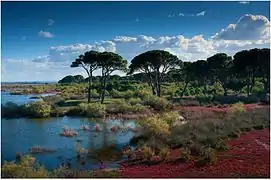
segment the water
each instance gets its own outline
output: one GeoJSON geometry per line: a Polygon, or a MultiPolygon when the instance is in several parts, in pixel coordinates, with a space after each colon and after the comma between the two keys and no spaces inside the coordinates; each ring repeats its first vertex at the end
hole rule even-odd
{"type": "Polygon", "coordinates": [[[37,101],[41,99],[30,99],[30,97],[37,96],[42,96],[55,95],[53,94],[44,94],[36,95],[32,94],[26,95],[12,95],[8,92],[1,92],[1,104],[5,104],[4,105],[8,102],[12,102],[15,103],[19,105],[23,105],[23,104],[33,101],[37,101]]]}
{"type": "MultiPolygon", "coordinates": [[[[28,119],[24,118],[14,119],[2,119],[1,122],[2,127],[1,130],[2,135],[1,144],[2,150],[1,154],[3,163],[4,160],[10,161],[11,160],[15,160],[16,151],[22,154],[29,154],[29,148],[38,145],[42,147],[55,149],[57,151],[52,153],[33,154],[37,161],[49,169],[55,168],[63,162],[70,162],[73,168],[99,168],[99,161],[94,158],[88,158],[85,165],[80,165],[76,159],[76,140],[83,140],[80,146],[88,150],[93,150],[114,145],[115,149],[120,149],[127,144],[134,135],[132,131],[124,132],[119,132],[115,133],[110,131],[110,128],[116,125],[128,126],[135,127],[135,121],[131,120],[127,121],[115,120],[97,120],[84,118],[68,117],[57,117],[59,118],[37,119],[28,119]],[[63,127],[68,127],[78,132],[78,136],[73,138],[63,137],[59,135],[63,127]],[[88,125],[93,128],[97,123],[102,127],[102,131],[98,133],[91,131],[84,131],[79,128],[83,125],[88,125]]],[[[17,103],[23,104],[29,101],[26,95],[7,95],[6,92],[2,92],[2,104],[9,101],[17,103]]],[[[110,168],[114,168],[120,166],[115,162],[109,161],[104,163],[110,168]]]]}

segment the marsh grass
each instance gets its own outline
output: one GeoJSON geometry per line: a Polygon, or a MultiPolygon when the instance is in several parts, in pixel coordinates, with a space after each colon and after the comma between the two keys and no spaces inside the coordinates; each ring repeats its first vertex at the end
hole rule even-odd
{"type": "Polygon", "coordinates": [[[119,172],[115,170],[76,170],[70,169],[66,167],[61,166],[57,168],[52,171],[50,171],[46,169],[42,166],[35,162],[35,158],[31,156],[27,155],[23,156],[19,162],[4,162],[4,163],[1,168],[1,176],[4,178],[99,178],[97,177],[104,178],[108,178],[119,177],[121,176],[119,172]]]}
{"type": "MultiPolygon", "coordinates": [[[[269,106],[263,108],[259,108],[244,112],[239,110],[227,113],[223,118],[216,116],[210,118],[195,120],[190,120],[186,124],[170,127],[170,122],[166,118],[174,115],[162,115],[144,119],[141,119],[140,124],[145,130],[145,134],[141,135],[141,137],[136,140],[144,141],[146,146],[151,147],[154,149],[161,149],[161,144],[158,143],[161,142],[172,148],[176,147],[181,148],[186,150],[184,154],[187,153],[192,156],[199,157],[198,164],[203,164],[213,163],[215,160],[215,152],[228,150],[230,148],[225,144],[225,140],[229,138],[238,138],[242,133],[250,131],[254,129],[259,129],[268,128],[270,124],[269,106]]],[[[183,157],[184,160],[189,159],[183,157]]],[[[235,106],[240,106],[240,103],[235,106]]]]}

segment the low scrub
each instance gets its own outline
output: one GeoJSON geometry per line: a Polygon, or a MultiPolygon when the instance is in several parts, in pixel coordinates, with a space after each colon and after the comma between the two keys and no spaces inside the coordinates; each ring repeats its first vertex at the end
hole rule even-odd
{"type": "Polygon", "coordinates": [[[28,155],[21,157],[21,158],[17,163],[13,161],[9,162],[4,162],[4,163],[1,167],[1,176],[4,178],[98,178],[98,177],[102,178],[106,178],[119,177],[121,176],[119,172],[114,170],[110,171],[96,170],[77,170],[69,169],[69,168],[65,166],[61,166],[58,168],[51,171],[48,170],[36,162],[34,157],[28,155]]]}
{"type": "Polygon", "coordinates": [[[232,104],[229,109],[230,112],[233,113],[241,113],[246,111],[244,104],[241,102],[237,102],[239,103],[232,104]]]}
{"type": "Polygon", "coordinates": [[[167,135],[170,133],[170,127],[168,123],[165,120],[158,116],[153,116],[155,117],[151,117],[140,119],[137,122],[137,123],[144,128],[145,132],[149,134],[150,136],[154,136],[167,135]]]}
{"type": "Polygon", "coordinates": [[[106,106],[100,103],[82,103],[80,104],[74,108],[70,109],[67,113],[67,115],[76,116],[85,116],[95,118],[104,117],[106,114],[105,107],[106,106]]]}
{"type": "Polygon", "coordinates": [[[169,108],[170,108],[170,104],[169,104],[168,100],[167,100],[163,98],[152,95],[148,95],[150,96],[146,96],[143,100],[142,98],[143,102],[144,103],[142,104],[147,105],[151,107],[155,110],[159,111],[163,111],[169,108]]]}
{"type": "Polygon", "coordinates": [[[38,102],[33,102],[26,104],[24,109],[25,109],[27,115],[31,117],[41,118],[48,117],[50,116],[52,108],[49,104],[43,101],[36,101],[38,102]]]}
{"type": "Polygon", "coordinates": [[[129,104],[133,106],[134,105],[141,104],[142,102],[143,101],[139,98],[129,98],[127,101],[129,104]]]}
{"type": "Polygon", "coordinates": [[[236,111],[240,113],[228,112],[224,117],[214,116],[211,118],[201,119],[188,121],[186,124],[174,126],[170,126],[177,116],[173,114],[163,114],[159,116],[158,115],[153,117],[142,119],[138,122],[143,128],[145,132],[140,136],[145,138],[137,139],[145,142],[148,147],[158,147],[161,141],[171,148],[178,147],[185,151],[181,153],[183,161],[189,160],[189,156],[197,156],[199,166],[215,162],[216,159],[215,152],[228,150],[230,148],[225,143],[225,139],[238,137],[242,132],[246,132],[255,129],[259,129],[268,128],[270,125],[270,121],[269,108],[264,108],[259,108],[249,111],[236,111]]]}
{"type": "Polygon", "coordinates": [[[24,112],[23,109],[24,106],[21,106],[11,102],[6,103],[5,105],[1,105],[1,117],[4,118],[13,118],[22,116],[24,112]]]}
{"type": "Polygon", "coordinates": [[[249,104],[256,103],[260,102],[260,98],[259,98],[255,96],[248,96],[250,97],[243,96],[239,96],[234,95],[230,96],[218,96],[214,97],[214,101],[218,102],[220,104],[232,104],[236,103],[241,102],[245,104],[249,104]]]}
{"type": "Polygon", "coordinates": [[[1,168],[1,173],[2,177],[7,178],[49,178],[50,174],[43,166],[36,165],[35,162],[35,158],[31,156],[23,156],[25,157],[21,157],[20,161],[18,163],[12,162],[4,162],[4,163],[1,168]]]}
{"type": "MultiPolygon", "coordinates": [[[[127,103],[125,100],[121,99],[117,100],[114,100],[114,102],[110,104],[107,105],[106,108],[107,113],[112,114],[116,114],[120,113],[124,114],[135,113],[143,113],[147,111],[148,111],[148,107],[140,104],[136,104],[132,105],[131,103],[127,103]]],[[[134,100],[133,102],[135,102],[134,100]]]]}

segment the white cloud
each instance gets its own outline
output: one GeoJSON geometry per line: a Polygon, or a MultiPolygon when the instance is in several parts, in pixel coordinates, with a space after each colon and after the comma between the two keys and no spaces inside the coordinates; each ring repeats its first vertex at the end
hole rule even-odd
{"type": "Polygon", "coordinates": [[[39,35],[46,38],[51,38],[55,36],[50,32],[42,31],[42,29],[39,33],[39,35]]]}
{"type": "Polygon", "coordinates": [[[206,12],[207,11],[204,11],[197,13],[196,16],[205,16],[206,12]]]}
{"type": "Polygon", "coordinates": [[[50,26],[54,24],[56,22],[54,20],[50,19],[48,19],[48,25],[50,26]]]}
{"type": "MultiPolygon", "coordinates": [[[[178,15],[178,16],[182,16],[182,17],[186,16],[190,17],[199,16],[205,16],[206,15],[206,11],[201,11],[201,12],[194,14],[195,13],[191,13],[189,14],[188,12],[188,14],[180,12],[178,15]]],[[[173,14],[170,14],[169,17],[175,17],[171,15],[173,14]]]]}
{"type": "Polygon", "coordinates": [[[132,42],[135,41],[133,42],[137,41],[137,38],[133,37],[122,36],[118,36],[114,38],[113,41],[116,42],[132,42]]]}
{"type": "Polygon", "coordinates": [[[242,4],[250,4],[250,2],[248,1],[240,1],[237,3],[242,4]]]}
{"type": "Polygon", "coordinates": [[[212,38],[216,39],[231,40],[251,40],[264,39],[269,38],[269,31],[270,23],[268,19],[264,16],[260,15],[256,15],[246,14],[239,19],[236,24],[231,24],[227,27],[214,35],[212,38]]]}
{"type": "MultiPolygon", "coordinates": [[[[170,36],[164,36],[156,37],[143,35],[135,36],[120,36],[104,41],[100,41],[89,44],[83,44],[79,43],[63,46],[51,47],[47,55],[41,56],[31,60],[8,60],[2,61],[2,75],[4,81],[33,80],[57,80],[69,74],[81,74],[85,75],[83,70],[79,68],[70,68],[70,64],[81,54],[89,50],[106,51],[116,52],[129,61],[137,55],[147,51],[157,49],[166,50],[177,56],[184,61],[194,61],[207,58],[218,52],[223,52],[232,55],[241,50],[255,48],[262,48],[269,47],[270,36],[266,29],[262,28],[265,23],[269,23],[264,16],[259,16],[245,15],[235,24],[229,25],[227,30],[222,30],[214,35],[212,38],[206,38],[202,35],[197,35],[188,38],[182,35],[170,36]],[[251,33],[253,37],[240,38],[240,36],[246,33],[237,31],[236,29],[244,31],[251,27],[255,32],[251,33]],[[230,36],[225,36],[226,31],[230,36]]],[[[101,72],[97,71],[95,75],[99,74],[101,72]]]]}

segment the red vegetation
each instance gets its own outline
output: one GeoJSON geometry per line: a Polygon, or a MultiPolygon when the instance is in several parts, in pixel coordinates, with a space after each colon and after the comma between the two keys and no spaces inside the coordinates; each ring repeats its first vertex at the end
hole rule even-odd
{"type": "MultiPolygon", "coordinates": [[[[212,107],[196,106],[180,106],[175,108],[179,109],[181,109],[179,108],[186,110],[204,110],[216,112],[224,112],[229,110],[230,106],[222,106],[212,107]]],[[[244,104],[245,109],[248,110],[252,109],[266,106],[267,105],[255,104],[244,104]]]]}
{"type": "MultiPolygon", "coordinates": [[[[142,177],[147,178],[158,177],[162,178],[169,177],[218,177],[270,177],[270,161],[270,149],[269,145],[270,137],[269,129],[263,129],[265,130],[255,131],[241,135],[238,139],[233,139],[226,142],[232,147],[228,152],[222,152],[217,154],[217,159],[216,163],[212,165],[208,165],[201,167],[197,167],[195,162],[181,163],[163,163],[155,165],[149,166],[143,165],[127,166],[124,163],[120,169],[120,171],[123,177],[142,178],[142,177]]],[[[171,153],[169,158],[173,160],[175,156],[176,158],[180,157],[180,152],[177,150],[173,150],[171,153]]]]}

